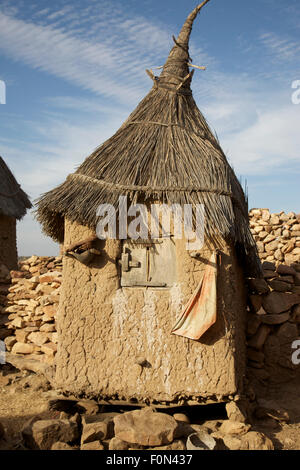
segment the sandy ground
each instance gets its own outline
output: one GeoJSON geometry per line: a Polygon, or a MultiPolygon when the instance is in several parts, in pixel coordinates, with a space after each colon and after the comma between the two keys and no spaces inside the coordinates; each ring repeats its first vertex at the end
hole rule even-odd
{"type": "MultiPolygon", "coordinates": [[[[48,404],[50,399],[55,397],[56,392],[51,389],[45,378],[28,372],[20,372],[3,365],[0,374],[0,421],[6,429],[6,439],[0,441],[0,450],[23,450],[20,432],[25,423],[35,416],[46,419],[59,417],[59,412],[48,410],[48,404]]],[[[252,426],[252,430],[263,432],[271,439],[276,450],[300,450],[300,376],[298,379],[276,388],[265,390],[263,397],[272,408],[288,411],[289,423],[283,423],[270,419],[256,420],[252,426]]],[[[194,421],[202,424],[205,420],[218,421],[225,418],[224,412],[220,411],[220,407],[200,407],[192,412],[196,414],[194,421]]]]}

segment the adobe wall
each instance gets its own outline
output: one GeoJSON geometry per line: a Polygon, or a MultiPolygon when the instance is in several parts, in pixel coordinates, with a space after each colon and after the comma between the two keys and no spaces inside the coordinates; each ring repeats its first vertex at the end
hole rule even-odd
{"type": "MultiPolygon", "coordinates": [[[[216,323],[198,342],[170,334],[183,305],[187,302],[198,284],[205,264],[191,258],[185,248],[184,240],[176,240],[177,282],[171,289],[147,288],[120,288],[118,270],[115,261],[120,255],[120,241],[110,240],[105,243],[105,253],[96,266],[88,267],[71,258],[63,257],[63,280],[59,310],[57,317],[58,347],[56,358],[56,379],[58,387],[73,394],[116,399],[146,401],[178,401],[187,399],[201,401],[218,400],[241,391],[245,366],[245,320],[246,314],[243,278],[235,258],[228,247],[223,247],[222,263],[218,283],[218,318],[216,323]],[[146,366],[139,365],[141,357],[147,360],[146,366]]],[[[88,228],[66,221],[65,232],[65,245],[87,238],[91,234],[88,228]]],[[[210,257],[210,250],[206,247],[200,254],[206,259],[210,257]]],[[[105,242],[98,241],[100,248],[105,242]]]]}
{"type": "Polygon", "coordinates": [[[17,269],[18,263],[17,253],[16,238],[16,219],[4,215],[0,215],[0,263],[4,264],[10,270],[17,269]]]}

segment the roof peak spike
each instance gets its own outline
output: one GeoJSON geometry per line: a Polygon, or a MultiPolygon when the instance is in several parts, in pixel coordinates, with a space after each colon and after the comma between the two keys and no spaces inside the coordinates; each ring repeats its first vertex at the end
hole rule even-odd
{"type": "MultiPolygon", "coordinates": [[[[161,82],[167,84],[174,84],[174,78],[184,79],[189,73],[189,63],[191,59],[189,55],[189,41],[194,21],[201,10],[210,0],[204,0],[202,3],[198,4],[185,20],[177,39],[173,36],[175,44],[170,53],[161,73],[160,78],[161,82]]],[[[189,87],[191,81],[186,81],[185,87],[189,87]]]]}

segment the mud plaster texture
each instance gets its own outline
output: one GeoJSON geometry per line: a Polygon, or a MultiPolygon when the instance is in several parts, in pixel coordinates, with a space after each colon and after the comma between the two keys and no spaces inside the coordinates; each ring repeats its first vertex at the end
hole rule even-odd
{"type": "MultiPolygon", "coordinates": [[[[206,247],[200,252],[204,262],[191,258],[186,249],[184,240],[176,240],[177,282],[170,288],[120,288],[120,280],[116,260],[121,255],[121,246],[118,240],[98,241],[99,248],[104,247],[104,254],[94,266],[88,267],[71,258],[64,257],[63,268],[63,282],[57,322],[58,334],[58,350],[56,358],[56,385],[68,393],[83,396],[124,400],[177,402],[184,398],[208,402],[210,398],[219,401],[228,396],[241,392],[245,368],[245,295],[243,285],[243,276],[232,250],[224,244],[222,251],[222,261],[218,279],[218,308],[217,321],[198,342],[171,334],[171,330],[181,312],[182,306],[188,301],[198,284],[205,266],[205,261],[210,258],[211,250],[206,247]],[[143,366],[137,363],[145,360],[143,366]]],[[[65,221],[65,245],[81,240],[89,236],[91,232],[88,228],[65,221]]]]}
{"type": "Polygon", "coordinates": [[[8,269],[11,270],[17,269],[17,257],[16,234],[16,221],[14,218],[2,215],[0,215],[0,262],[7,266],[8,269]]]}

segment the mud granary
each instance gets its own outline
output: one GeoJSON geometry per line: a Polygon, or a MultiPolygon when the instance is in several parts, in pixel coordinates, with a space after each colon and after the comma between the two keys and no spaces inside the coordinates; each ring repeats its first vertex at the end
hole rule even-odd
{"type": "Polygon", "coordinates": [[[16,221],[21,219],[32,206],[27,195],[25,194],[2,158],[0,156],[0,264],[4,264],[9,270],[17,269],[18,261],[16,235],[16,221]]]}
{"type": "Polygon", "coordinates": [[[258,276],[260,267],[255,244],[249,228],[247,203],[244,193],[219,144],[192,98],[191,83],[194,69],[189,54],[189,41],[193,22],[207,0],[189,15],[158,78],[148,71],[154,86],[116,133],[98,148],[59,186],[41,197],[38,204],[37,216],[47,234],[64,246],[64,278],[57,322],[59,341],[56,359],[56,383],[62,390],[78,395],[135,402],[202,403],[224,400],[242,390],[245,367],[245,330],[246,302],[244,290],[244,276],[258,276]],[[94,238],[98,220],[96,212],[99,205],[108,203],[117,208],[120,197],[126,196],[131,203],[178,205],[190,204],[194,207],[201,203],[205,208],[205,243],[201,249],[192,252],[186,249],[186,240],[174,237],[172,230],[168,239],[160,235],[156,239],[138,240],[111,238],[105,241],[94,238]]]}

